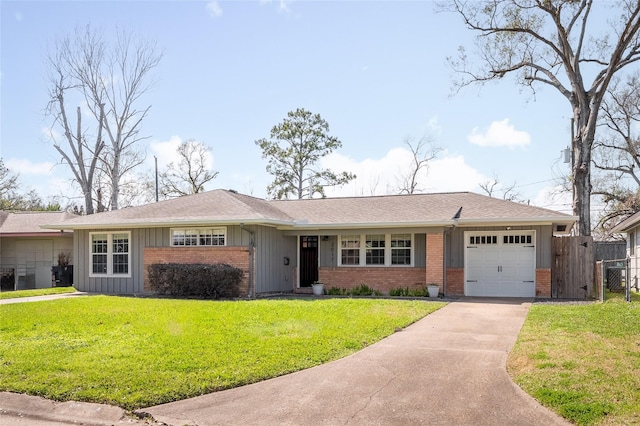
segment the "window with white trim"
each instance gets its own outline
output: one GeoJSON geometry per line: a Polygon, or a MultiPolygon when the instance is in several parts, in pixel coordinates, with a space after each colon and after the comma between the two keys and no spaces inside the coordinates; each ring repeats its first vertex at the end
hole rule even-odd
{"type": "Polygon", "coordinates": [[[130,232],[111,232],[109,233],[90,233],[90,276],[115,276],[130,277],[130,232]]]}
{"type": "Polygon", "coordinates": [[[411,265],[412,255],[411,257],[412,247],[412,234],[391,234],[391,265],[411,265]]]}
{"type": "Polygon", "coordinates": [[[217,228],[195,228],[175,229],[171,229],[171,246],[226,246],[226,227],[219,227],[217,228]]]}
{"type": "Polygon", "coordinates": [[[339,266],[409,266],[413,265],[413,234],[351,234],[339,236],[340,245],[339,266]]]}
{"type": "Polygon", "coordinates": [[[341,237],[341,255],[340,257],[342,265],[360,265],[360,235],[345,235],[341,237]]]}
{"type": "Polygon", "coordinates": [[[385,244],[386,242],[384,233],[377,235],[366,235],[366,265],[385,265],[385,244]]]}

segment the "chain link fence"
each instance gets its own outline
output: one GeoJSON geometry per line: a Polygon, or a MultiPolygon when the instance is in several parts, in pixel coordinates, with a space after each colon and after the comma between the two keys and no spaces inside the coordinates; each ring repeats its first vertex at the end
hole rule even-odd
{"type": "Polygon", "coordinates": [[[632,286],[638,292],[638,284],[632,278],[630,268],[630,262],[628,258],[626,259],[603,260],[598,262],[599,275],[600,281],[600,300],[603,301],[618,294],[624,295],[625,300],[631,302],[631,294],[632,286]]]}

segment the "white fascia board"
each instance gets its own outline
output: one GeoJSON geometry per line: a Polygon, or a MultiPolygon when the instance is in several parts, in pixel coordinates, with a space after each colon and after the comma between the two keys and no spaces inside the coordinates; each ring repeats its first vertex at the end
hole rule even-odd
{"type": "Polygon", "coordinates": [[[358,229],[369,228],[373,229],[382,228],[406,228],[411,227],[415,228],[434,227],[444,227],[455,225],[453,220],[425,222],[377,222],[355,223],[298,223],[287,226],[278,226],[278,230],[314,230],[337,229],[358,229]]]}
{"type": "Polygon", "coordinates": [[[502,226],[518,224],[519,225],[535,225],[572,224],[578,220],[578,218],[574,216],[568,217],[550,217],[528,218],[512,218],[488,219],[461,219],[457,220],[456,226],[462,227],[463,226],[502,226]]]}
{"type": "MultiPolygon", "coordinates": [[[[259,225],[276,227],[292,223],[287,221],[279,221],[259,219],[244,219],[208,221],[204,219],[202,220],[180,220],[164,221],[126,222],[98,223],[71,225],[68,224],[63,228],[72,230],[95,229],[137,229],[141,228],[178,227],[215,226],[228,226],[244,224],[245,225],[259,225]]],[[[41,227],[47,229],[60,229],[60,225],[42,225],[41,227]]]]}

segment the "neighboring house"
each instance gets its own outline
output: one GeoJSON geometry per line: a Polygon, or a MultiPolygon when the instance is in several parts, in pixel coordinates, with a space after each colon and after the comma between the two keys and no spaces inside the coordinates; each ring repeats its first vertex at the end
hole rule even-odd
{"type": "Polygon", "coordinates": [[[66,220],[76,216],[66,212],[12,212],[0,211],[0,268],[2,275],[2,290],[14,290],[52,287],[52,267],[58,265],[59,258],[72,263],[73,259],[73,233],[65,230],[61,225],[66,220]],[[44,229],[40,227],[45,223],[53,229],[44,229]]]}
{"type": "Polygon", "coordinates": [[[84,291],[118,294],[150,292],[146,268],[153,263],[227,263],[243,269],[242,293],[248,297],[276,292],[306,292],[315,280],[325,282],[325,288],[337,287],[348,288],[364,284],[384,292],[399,287],[418,288],[435,282],[446,295],[513,297],[549,297],[551,293],[551,239],[554,234],[567,234],[577,218],[562,213],[467,192],[364,197],[269,201],[226,190],[216,190],[141,206],[74,218],[65,222],[65,228],[74,229],[75,287],[84,291]]]}
{"type": "Polygon", "coordinates": [[[637,289],[639,284],[640,269],[640,240],[638,235],[640,232],[640,212],[638,212],[623,221],[612,229],[612,233],[625,233],[627,242],[626,255],[629,260],[630,276],[630,285],[637,289]]]}

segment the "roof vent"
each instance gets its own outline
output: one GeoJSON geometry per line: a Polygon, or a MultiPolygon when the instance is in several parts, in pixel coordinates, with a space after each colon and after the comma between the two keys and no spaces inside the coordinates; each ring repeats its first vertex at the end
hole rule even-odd
{"type": "Polygon", "coordinates": [[[233,189],[231,189],[228,190],[230,193],[237,194],[237,191],[233,189]]]}
{"type": "Polygon", "coordinates": [[[452,219],[457,220],[455,219],[460,219],[463,207],[461,206],[453,217],[452,219]]]}

